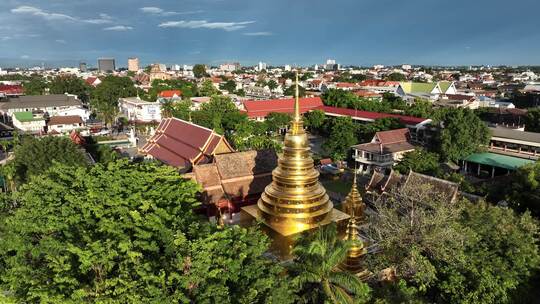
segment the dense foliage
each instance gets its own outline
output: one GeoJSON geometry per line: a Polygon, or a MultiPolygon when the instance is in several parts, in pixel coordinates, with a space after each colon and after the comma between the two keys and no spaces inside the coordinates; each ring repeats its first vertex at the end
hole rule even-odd
{"type": "Polygon", "coordinates": [[[33,178],[14,195],[13,199],[3,201],[1,210],[8,215],[0,217],[0,288],[16,301],[47,303],[168,303],[177,302],[216,303],[252,303],[257,302],[288,303],[291,296],[285,281],[280,281],[281,269],[262,256],[268,245],[268,239],[256,230],[233,227],[220,229],[197,218],[192,209],[199,204],[195,197],[199,187],[184,179],[172,168],[150,164],[132,165],[122,161],[87,168],[83,167],[54,166],[43,175],[33,178]]]}
{"type": "Polygon", "coordinates": [[[92,92],[90,99],[90,105],[93,111],[107,124],[112,124],[119,112],[119,98],[129,97],[133,97],[137,95],[137,91],[133,83],[129,77],[106,76],[102,81],[92,92]]]}
{"type": "Polygon", "coordinates": [[[26,182],[31,176],[38,175],[46,171],[55,162],[62,163],[68,165],[78,165],[83,166],[88,164],[84,154],[84,150],[74,144],[69,138],[63,137],[46,136],[41,138],[29,137],[24,137],[20,145],[16,146],[14,151],[15,155],[15,160],[8,165],[13,166],[15,173],[14,179],[19,182],[26,182]]]}
{"type": "Polygon", "coordinates": [[[323,145],[324,150],[335,160],[342,160],[346,158],[349,152],[351,147],[357,143],[357,139],[356,135],[357,127],[354,123],[350,117],[338,117],[331,120],[330,121],[328,129],[329,129],[329,136],[323,145]]]}
{"type": "Polygon", "coordinates": [[[466,157],[482,149],[482,146],[488,144],[490,139],[490,132],[486,124],[471,110],[462,108],[456,109],[445,108],[436,112],[435,121],[439,123],[441,129],[437,138],[438,142],[439,151],[444,160],[450,160],[457,161],[466,157]]]}
{"type": "Polygon", "coordinates": [[[536,163],[523,166],[516,171],[511,177],[509,187],[505,187],[506,197],[513,207],[520,211],[528,210],[537,217],[540,217],[540,162],[536,162],[536,163]]]}
{"type": "Polygon", "coordinates": [[[80,100],[86,104],[89,100],[90,93],[92,88],[87,84],[80,78],[72,75],[68,75],[66,76],[58,76],[52,80],[49,86],[49,92],[52,94],[63,94],[67,93],[77,95],[80,100]]]}
{"type": "Polygon", "coordinates": [[[411,170],[415,172],[429,175],[436,176],[440,173],[439,162],[439,156],[437,153],[429,152],[422,148],[418,148],[413,151],[405,153],[402,159],[394,166],[394,170],[395,170],[403,174],[407,173],[411,170]]]}

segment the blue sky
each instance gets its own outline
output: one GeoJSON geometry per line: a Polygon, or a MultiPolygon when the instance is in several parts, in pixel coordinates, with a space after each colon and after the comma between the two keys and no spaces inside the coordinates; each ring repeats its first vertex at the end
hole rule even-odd
{"type": "Polygon", "coordinates": [[[254,64],[260,60],[274,65],[287,64],[303,65],[321,63],[328,58],[334,58],[342,64],[368,65],[377,64],[398,64],[455,65],[488,64],[526,65],[540,64],[540,0],[456,0],[450,1],[428,0],[269,0],[142,0],[0,0],[0,57],[22,60],[84,60],[94,66],[98,57],[116,57],[118,66],[125,66],[128,57],[137,56],[144,64],[154,62],[188,64],[201,62],[213,65],[226,61],[238,61],[244,64],[254,64]]]}

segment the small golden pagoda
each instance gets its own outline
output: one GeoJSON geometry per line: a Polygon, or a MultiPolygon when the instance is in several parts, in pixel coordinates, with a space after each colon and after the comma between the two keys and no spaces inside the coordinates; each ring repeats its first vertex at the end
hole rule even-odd
{"type": "Polygon", "coordinates": [[[293,243],[290,237],[307,230],[328,224],[333,221],[337,222],[349,218],[346,214],[333,208],[333,204],[330,200],[325,189],[319,182],[319,173],[314,167],[314,162],[311,155],[308,138],[303,127],[303,123],[300,113],[298,90],[298,73],[296,79],[296,94],[294,108],[294,116],[290,128],[285,136],[283,150],[278,159],[278,166],[272,172],[273,181],[265,189],[256,206],[247,206],[242,209],[252,216],[261,221],[273,232],[274,247],[280,247],[280,256],[287,256],[293,243]]]}
{"type": "Polygon", "coordinates": [[[363,258],[367,251],[359,232],[359,224],[363,219],[364,215],[365,205],[362,200],[362,198],[357,188],[356,169],[355,172],[351,189],[351,190],[343,202],[343,208],[350,216],[346,232],[345,240],[351,242],[351,246],[347,254],[346,258],[339,267],[342,269],[358,275],[366,278],[369,272],[363,269],[363,258]]]}

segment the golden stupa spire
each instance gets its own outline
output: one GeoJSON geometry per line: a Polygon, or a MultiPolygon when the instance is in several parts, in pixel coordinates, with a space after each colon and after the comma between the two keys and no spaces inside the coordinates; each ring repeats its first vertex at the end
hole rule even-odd
{"type": "Polygon", "coordinates": [[[352,217],[356,217],[356,219],[363,218],[364,215],[365,205],[363,202],[361,195],[358,190],[357,185],[357,171],[355,166],[353,181],[350,192],[346,197],[343,203],[343,211],[348,214],[352,217]]]}
{"type": "Polygon", "coordinates": [[[294,121],[300,121],[301,117],[300,118],[299,91],[299,87],[298,83],[299,81],[298,70],[296,70],[296,74],[295,89],[295,98],[294,111],[295,109],[294,121]]]}
{"type": "Polygon", "coordinates": [[[273,180],[271,184],[266,187],[257,204],[260,218],[270,227],[284,236],[288,236],[331,222],[333,206],[324,188],[318,181],[319,173],[315,168],[311,153],[307,136],[303,128],[303,124],[300,115],[300,103],[298,95],[298,73],[296,79],[295,118],[291,123],[291,127],[285,136],[283,151],[279,156],[278,165],[272,172],[273,180]]]}

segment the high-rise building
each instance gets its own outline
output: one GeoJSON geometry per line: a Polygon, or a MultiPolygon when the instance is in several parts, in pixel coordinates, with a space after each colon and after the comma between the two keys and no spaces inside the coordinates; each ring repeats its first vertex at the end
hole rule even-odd
{"type": "Polygon", "coordinates": [[[139,59],[135,57],[131,57],[133,58],[128,58],[128,71],[137,72],[139,69],[139,59]]]}
{"type": "Polygon", "coordinates": [[[291,66],[289,65],[285,65],[284,68],[285,71],[291,71],[291,66]]]}
{"type": "Polygon", "coordinates": [[[115,71],[115,59],[113,58],[98,58],[98,69],[100,72],[109,73],[115,71]]]}
{"type": "Polygon", "coordinates": [[[87,64],[84,62],[80,62],[79,65],[79,70],[82,72],[86,72],[87,70],[87,64]]]}
{"type": "Polygon", "coordinates": [[[258,71],[266,70],[267,68],[267,64],[263,62],[259,62],[258,65],[258,71]]]}

